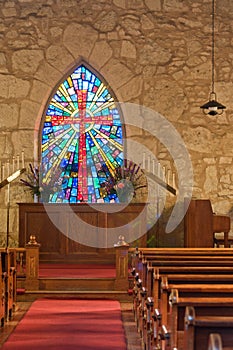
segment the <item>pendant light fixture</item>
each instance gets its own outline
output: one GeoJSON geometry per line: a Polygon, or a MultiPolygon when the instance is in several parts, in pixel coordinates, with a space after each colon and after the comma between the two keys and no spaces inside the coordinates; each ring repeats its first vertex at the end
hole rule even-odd
{"type": "Polygon", "coordinates": [[[214,77],[214,72],[215,44],[215,0],[212,0],[212,90],[209,97],[209,101],[199,108],[203,109],[204,114],[212,116],[218,115],[222,114],[224,109],[226,109],[226,107],[217,101],[216,96],[215,88],[214,84],[215,84],[214,80],[215,76],[214,77]]]}

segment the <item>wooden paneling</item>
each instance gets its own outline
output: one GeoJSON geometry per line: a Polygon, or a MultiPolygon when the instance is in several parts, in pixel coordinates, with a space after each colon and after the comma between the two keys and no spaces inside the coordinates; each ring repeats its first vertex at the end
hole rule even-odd
{"type": "Polygon", "coordinates": [[[30,235],[35,235],[37,240],[41,245],[40,250],[40,261],[58,261],[63,260],[86,262],[100,261],[105,262],[115,262],[115,250],[111,244],[109,244],[110,234],[109,230],[115,229],[114,243],[118,243],[118,238],[122,233],[121,225],[126,225],[127,229],[127,240],[137,236],[140,246],[146,246],[146,211],[143,212],[145,204],[140,203],[130,204],[126,206],[119,204],[93,204],[81,203],[70,205],[58,204],[28,203],[19,203],[19,243],[20,247],[25,247],[29,240],[30,235]],[[139,216],[142,211],[143,214],[139,216]],[[139,236],[143,233],[142,237],[139,236]]]}

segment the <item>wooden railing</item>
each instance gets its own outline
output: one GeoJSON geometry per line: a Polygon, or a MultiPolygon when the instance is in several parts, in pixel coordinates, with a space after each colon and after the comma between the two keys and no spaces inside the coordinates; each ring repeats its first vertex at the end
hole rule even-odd
{"type": "MultiPolygon", "coordinates": [[[[39,254],[40,244],[38,244],[34,235],[31,235],[28,244],[26,244],[25,248],[14,248],[18,258],[18,273],[22,275],[25,274],[25,289],[28,291],[38,290],[39,286],[39,254]]],[[[128,291],[129,286],[128,277],[128,258],[129,244],[126,243],[123,236],[119,236],[119,241],[115,245],[115,264],[116,268],[115,291],[128,291]]]]}

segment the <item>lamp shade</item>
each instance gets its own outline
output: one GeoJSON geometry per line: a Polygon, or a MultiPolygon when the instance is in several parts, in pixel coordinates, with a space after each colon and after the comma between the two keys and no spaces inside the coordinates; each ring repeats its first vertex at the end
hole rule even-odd
{"type": "Polygon", "coordinates": [[[209,100],[208,102],[201,106],[199,107],[204,110],[202,111],[206,114],[208,114],[212,116],[218,115],[223,113],[223,110],[226,109],[226,106],[225,106],[217,101],[218,100],[212,99],[214,100],[209,100]]]}

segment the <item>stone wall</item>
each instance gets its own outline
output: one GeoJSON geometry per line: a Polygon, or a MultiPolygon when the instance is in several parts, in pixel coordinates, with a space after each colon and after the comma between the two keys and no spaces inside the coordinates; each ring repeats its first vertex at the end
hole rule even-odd
{"type": "MultiPolygon", "coordinates": [[[[210,198],[215,213],[232,214],[233,202],[233,126],[232,117],[233,71],[232,67],[233,51],[233,2],[229,0],[216,0],[215,90],[219,101],[228,107],[221,116],[214,117],[204,116],[199,106],[208,101],[211,83],[211,0],[32,0],[2,0],[0,8],[0,108],[1,112],[0,125],[0,159],[3,164],[24,150],[27,164],[38,158],[38,145],[40,138],[40,124],[47,101],[53,90],[76,65],[83,60],[99,73],[110,86],[118,101],[143,106],[164,117],[182,138],[189,153],[193,169],[193,196],[200,198],[210,198]]],[[[155,137],[160,127],[155,121],[153,113],[143,113],[143,128],[127,130],[131,138],[143,145],[155,155],[167,169],[175,170],[175,166],[169,150],[155,137]],[[150,130],[150,135],[144,130],[150,130]]],[[[10,231],[12,244],[17,244],[18,231],[17,202],[32,200],[30,195],[18,182],[11,185],[10,231]]],[[[0,192],[1,243],[5,239],[7,191],[4,187],[0,192]]],[[[167,207],[174,205],[174,198],[167,201],[167,207]]],[[[169,127],[166,131],[169,139],[169,127]]],[[[182,159],[182,153],[177,157],[182,159]]]]}

